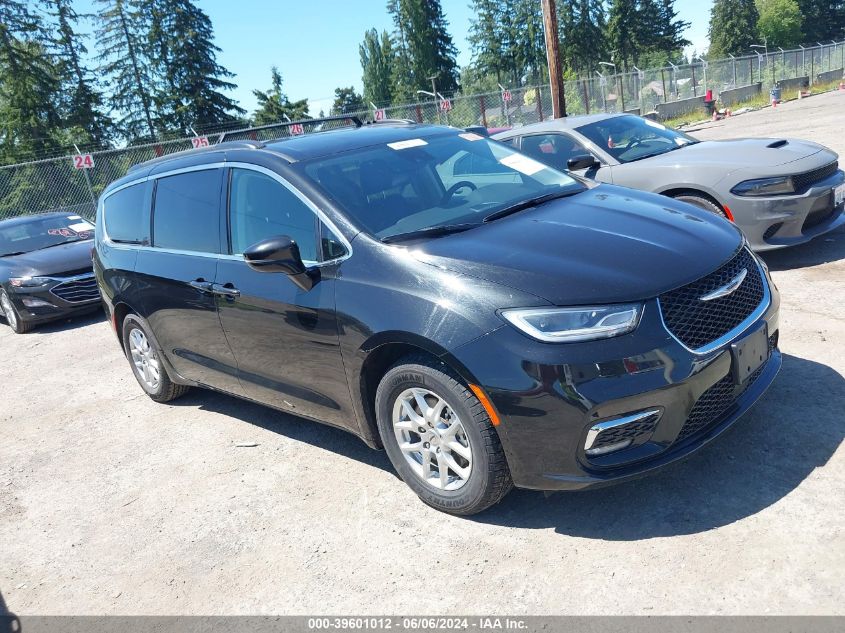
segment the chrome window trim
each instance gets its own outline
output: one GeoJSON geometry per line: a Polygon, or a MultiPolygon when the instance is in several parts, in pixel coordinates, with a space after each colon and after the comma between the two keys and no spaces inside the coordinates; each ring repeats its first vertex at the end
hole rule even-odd
{"type": "Polygon", "coordinates": [[[654,408],[638,413],[610,420],[593,425],[589,430],[585,441],[584,450],[588,450],[592,447],[600,433],[609,429],[639,421],[657,415],[663,416],[661,408],[654,408]]]}
{"type": "Polygon", "coordinates": [[[664,320],[662,307],[658,296],[657,298],[658,310],[661,323],[670,336],[686,350],[698,356],[706,355],[726,345],[739,336],[764,315],[771,305],[771,295],[765,273],[757,258],[746,245],[742,247],[748,249],[755,263],[760,274],[763,287],[763,297],[757,308],[737,326],[725,334],[704,346],[696,349],[690,348],[671,332],[664,320]]]}
{"type": "MultiPolygon", "coordinates": [[[[99,203],[103,220],[103,242],[112,249],[147,251],[238,261],[244,261],[242,254],[218,254],[196,251],[186,251],[175,249],[169,249],[135,243],[120,243],[112,241],[107,232],[104,202],[108,197],[128,187],[165,177],[202,170],[219,169],[226,167],[252,170],[267,175],[289,190],[309,208],[346,248],[346,255],[321,262],[309,260],[302,260],[306,267],[317,268],[338,263],[352,256],[352,245],[329,217],[299,190],[277,173],[265,167],[248,163],[223,161],[187,167],[141,177],[118,187],[101,196],[99,203]]],[[[318,234],[317,239],[319,244],[320,238],[318,234]]]]}

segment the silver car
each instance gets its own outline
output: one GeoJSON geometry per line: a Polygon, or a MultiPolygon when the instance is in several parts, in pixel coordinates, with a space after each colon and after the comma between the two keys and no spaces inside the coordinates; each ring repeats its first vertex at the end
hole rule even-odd
{"type": "Polygon", "coordinates": [[[559,169],[567,169],[593,179],[657,193],[690,203],[727,218],[740,226],[754,250],[773,249],[802,243],[845,224],[845,173],[839,169],[837,154],[823,146],[807,141],[788,139],[745,139],[703,142],[653,121],[630,114],[599,114],[564,118],[522,127],[495,134],[494,139],[510,143],[538,161],[559,169]]]}

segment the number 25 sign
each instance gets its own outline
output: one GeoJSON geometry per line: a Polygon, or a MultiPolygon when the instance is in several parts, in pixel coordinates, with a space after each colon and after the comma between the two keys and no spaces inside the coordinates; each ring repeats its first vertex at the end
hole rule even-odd
{"type": "Polygon", "coordinates": [[[73,163],[75,169],[90,169],[94,167],[94,162],[93,158],[91,154],[77,154],[72,157],[73,163]]]}

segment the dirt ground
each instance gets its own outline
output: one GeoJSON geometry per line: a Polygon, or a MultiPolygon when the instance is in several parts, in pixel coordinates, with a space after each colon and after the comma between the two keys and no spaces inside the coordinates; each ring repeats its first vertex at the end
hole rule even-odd
{"type": "MultiPolygon", "coordinates": [[[[783,296],[781,342],[785,365],[771,390],[732,432],[686,461],[650,478],[593,492],[556,494],[516,491],[496,508],[473,519],[453,518],[425,507],[393,474],[385,454],[371,450],[351,435],[214,393],[195,391],[171,405],[155,405],[139,389],[107,323],[98,315],[48,327],[21,337],[0,325],[0,604],[19,614],[424,614],[845,614],[845,446],[845,230],[804,246],[765,255],[783,296]]],[[[841,123],[845,94],[834,93],[704,126],[694,134],[703,139],[786,135],[814,139],[845,153],[841,123]]]]}

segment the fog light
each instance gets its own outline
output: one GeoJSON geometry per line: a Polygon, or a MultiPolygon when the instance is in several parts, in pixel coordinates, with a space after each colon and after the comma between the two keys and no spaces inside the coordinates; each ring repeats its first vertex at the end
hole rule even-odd
{"type": "Polygon", "coordinates": [[[53,304],[39,298],[31,297],[22,297],[22,301],[24,305],[31,308],[44,307],[53,307],[53,304]]]}
{"type": "Polygon", "coordinates": [[[609,453],[626,448],[632,444],[633,439],[628,439],[616,443],[586,450],[585,453],[589,456],[596,456],[609,453]]]}

